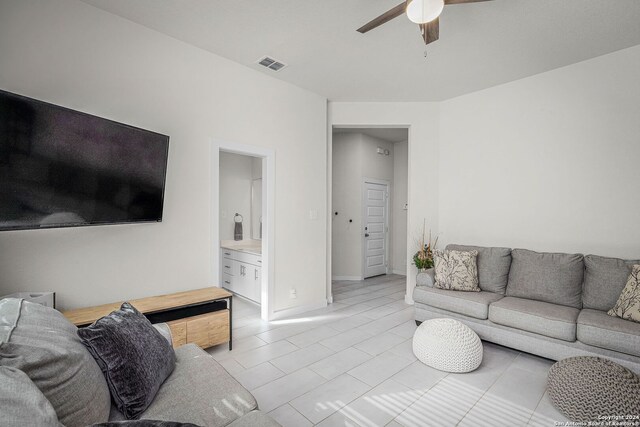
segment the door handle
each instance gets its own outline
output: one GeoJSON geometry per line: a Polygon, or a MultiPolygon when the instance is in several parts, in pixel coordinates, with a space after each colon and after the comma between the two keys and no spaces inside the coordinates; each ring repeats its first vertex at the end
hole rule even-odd
{"type": "Polygon", "coordinates": [[[258,278],[258,270],[256,269],[254,269],[255,276],[254,274],[254,280],[257,280],[258,278]]]}
{"type": "Polygon", "coordinates": [[[369,233],[365,233],[365,237],[369,237],[370,236],[369,233]]]}

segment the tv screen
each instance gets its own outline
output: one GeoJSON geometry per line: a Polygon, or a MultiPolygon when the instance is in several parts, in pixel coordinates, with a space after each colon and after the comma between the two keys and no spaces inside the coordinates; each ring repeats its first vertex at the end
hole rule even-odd
{"type": "Polygon", "coordinates": [[[159,134],[0,90],[0,230],[9,230],[162,221],[165,176],[167,163],[169,137],[159,134]]]}

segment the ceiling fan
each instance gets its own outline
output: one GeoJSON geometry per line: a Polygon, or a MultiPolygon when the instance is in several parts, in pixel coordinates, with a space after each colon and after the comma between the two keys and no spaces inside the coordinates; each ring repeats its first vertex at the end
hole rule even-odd
{"type": "Polygon", "coordinates": [[[420,30],[425,44],[431,43],[439,39],[439,17],[442,12],[445,5],[481,2],[491,0],[407,0],[379,16],[358,29],[357,31],[363,34],[405,13],[412,22],[419,24],[420,30]]]}

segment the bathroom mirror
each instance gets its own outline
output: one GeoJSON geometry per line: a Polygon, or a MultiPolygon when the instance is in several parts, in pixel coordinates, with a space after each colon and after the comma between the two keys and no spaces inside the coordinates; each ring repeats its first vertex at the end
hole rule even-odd
{"type": "Polygon", "coordinates": [[[251,200],[251,238],[257,240],[261,240],[262,236],[262,179],[252,179],[251,200]]]}

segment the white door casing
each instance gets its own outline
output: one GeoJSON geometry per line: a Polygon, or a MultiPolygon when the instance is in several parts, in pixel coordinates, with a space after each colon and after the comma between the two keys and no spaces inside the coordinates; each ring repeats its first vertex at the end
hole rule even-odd
{"type": "Polygon", "coordinates": [[[390,185],[386,181],[366,179],[363,185],[363,274],[364,278],[385,274],[387,273],[388,255],[388,240],[389,191],[390,185]]]}
{"type": "Polygon", "coordinates": [[[259,300],[261,304],[261,319],[270,320],[276,316],[275,305],[275,264],[274,260],[275,246],[274,232],[275,224],[275,151],[267,148],[213,139],[211,139],[211,179],[212,185],[211,210],[211,258],[211,283],[215,286],[220,286],[220,277],[221,261],[219,239],[219,166],[219,153],[222,151],[262,158],[262,169],[263,173],[262,186],[263,199],[262,204],[263,231],[262,240],[262,267],[257,279],[261,284],[260,296],[259,300]]]}

